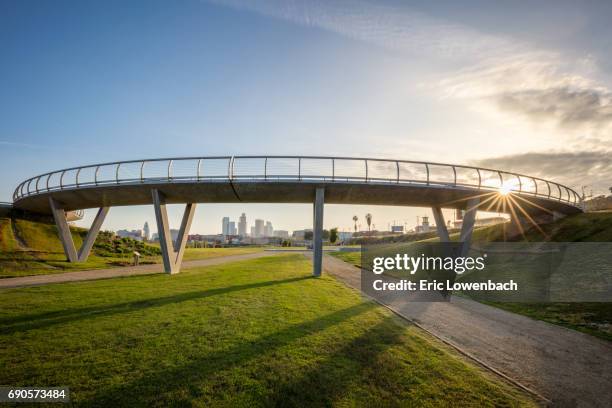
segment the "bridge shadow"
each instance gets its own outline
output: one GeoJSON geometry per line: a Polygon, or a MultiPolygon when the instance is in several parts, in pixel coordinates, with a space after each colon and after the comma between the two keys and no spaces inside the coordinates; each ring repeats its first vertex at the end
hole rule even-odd
{"type": "Polygon", "coordinates": [[[296,282],[309,279],[313,279],[312,276],[299,277],[246,284],[184,293],[168,296],[107,305],[71,309],[37,314],[21,315],[17,317],[0,319],[0,334],[7,334],[43,328],[59,324],[93,318],[110,316],[155,307],[192,300],[205,298],[240,291],[296,282]]]}
{"type": "MultiPolygon", "coordinates": [[[[400,343],[403,327],[395,323],[390,316],[379,323],[367,329],[364,333],[345,344],[315,366],[290,381],[282,381],[266,399],[264,405],[269,406],[282,406],[299,407],[305,404],[309,406],[332,406],[337,399],[346,393],[351,386],[360,389],[367,383],[369,387],[389,389],[388,384],[393,378],[397,377],[397,373],[384,373],[378,372],[382,367],[378,360],[380,355],[389,348],[400,343]]],[[[393,364],[389,364],[388,370],[393,370],[393,364]]]]}
{"type": "MultiPolygon", "coordinates": [[[[272,333],[251,341],[242,342],[227,349],[222,349],[194,359],[187,364],[159,370],[131,381],[126,382],[101,390],[88,400],[84,401],[84,405],[101,406],[149,406],[153,398],[156,404],[163,404],[163,395],[180,390],[180,398],[172,394],[172,404],[176,406],[193,406],[193,400],[201,397],[201,391],[198,385],[223,371],[240,365],[292,343],[300,338],[313,335],[337,324],[377,307],[373,302],[364,302],[326,315],[310,321],[289,326],[282,330],[272,333]]],[[[306,389],[302,392],[314,392],[306,389]]]]}

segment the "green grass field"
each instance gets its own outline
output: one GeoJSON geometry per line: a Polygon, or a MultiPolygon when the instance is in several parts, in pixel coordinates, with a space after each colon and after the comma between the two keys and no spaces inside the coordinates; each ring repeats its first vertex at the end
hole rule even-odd
{"type": "Polygon", "coordinates": [[[329,277],[311,278],[311,264],[300,254],[285,254],[201,269],[186,270],[177,275],[154,275],[18,289],[4,290],[0,299],[0,384],[21,385],[70,386],[73,402],[80,406],[408,406],[534,406],[531,399],[460,356],[435,339],[329,277]]]}
{"type": "MultiPolygon", "coordinates": [[[[67,262],[54,225],[45,223],[19,219],[0,218],[0,278],[34,275],[61,273],[82,270],[100,269],[131,265],[133,261],[131,251],[110,256],[102,256],[95,247],[86,263],[71,263],[67,262]]],[[[184,257],[184,261],[203,259],[256,252],[264,249],[256,247],[241,247],[237,248],[203,248],[199,249],[187,248],[184,257]]],[[[77,248],[81,245],[85,230],[72,228],[73,239],[77,248]]],[[[161,255],[150,255],[141,258],[141,263],[161,263],[161,255]]]]}

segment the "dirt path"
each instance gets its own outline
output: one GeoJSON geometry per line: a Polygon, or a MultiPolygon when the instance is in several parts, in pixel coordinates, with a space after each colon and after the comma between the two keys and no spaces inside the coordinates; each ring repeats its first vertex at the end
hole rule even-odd
{"type": "MultiPolygon", "coordinates": [[[[56,274],[28,276],[12,278],[0,279],[0,289],[45,285],[45,284],[71,282],[102,279],[135,275],[143,275],[157,273],[161,273],[164,267],[160,264],[150,264],[137,266],[81,271],[56,274]]],[[[238,261],[258,258],[268,256],[273,256],[276,254],[264,251],[253,253],[218,257],[199,260],[187,261],[183,261],[183,268],[209,266],[238,261]]]]}
{"type": "MultiPolygon", "coordinates": [[[[612,344],[588,335],[481,304],[464,298],[454,297],[451,302],[412,302],[397,298],[388,300],[387,305],[399,314],[417,323],[431,333],[552,401],[552,406],[571,407],[608,407],[612,405],[612,344]]],[[[324,256],[324,272],[333,275],[351,287],[360,289],[360,269],[331,256],[324,256]]]]}

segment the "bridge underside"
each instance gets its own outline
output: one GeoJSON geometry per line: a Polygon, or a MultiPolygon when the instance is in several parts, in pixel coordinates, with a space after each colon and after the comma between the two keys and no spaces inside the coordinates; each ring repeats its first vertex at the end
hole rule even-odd
{"type": "Polygon", "coordinates": [[[231,182],[177,182],[168,183],[143,183],[81,187],[77,189],[56,190],[27,197],[15,202],[14,206],[20,209],[54,216],[67,258],[70,262],[82,262],[86,259],[110,206],[154,205],[165,273],[177,273],[179,270],[196,203],[313,203],[313,275],[320,276],[322,269],[322,239],[324,204],[359,204],[428,207],[432,208],[441,241],[449,241],[449,236],[441,209],[448,208],[466,210],[459,239],[463,244],[462,254],[468,252],[476,213],[479,209],[512,213],[513,217],[525,217],[535,220],[560,214],[565,215],[580,212],[578,208],[561,202],[524,195],[513,194],[511,200],[520,204],[521,212],[504,207],[491,206],[500,198],[499,192],[446,186],[423,185],[363,184],[332,182],[307,182],[293,183],[276,181],[262,182],[235,181],[231,182]],[[82,248],[77,253],[66,220],[66,212],[84,208],[99,208],[98,214],[82,248]],[[166,210],[166,204],[187,204],[177,243],[171,240],[166,210]]]}

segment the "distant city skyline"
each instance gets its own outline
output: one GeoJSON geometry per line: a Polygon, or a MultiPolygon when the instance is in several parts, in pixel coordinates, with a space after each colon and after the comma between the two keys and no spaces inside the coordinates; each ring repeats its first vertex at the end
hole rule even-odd
{"type": "MultiPolygon", "coordinates": [[[[253,237],[276,236],[282,237],[286,234],[290,236],[295,231],[312,230],[312,220],[308,221],[307,215],[303,221],[293,220],[289,223],[292,227],[277,223],[272,219],[268,219],[254,215],[252,225],[248,224],[249,215],[244,212],[239,212],[238,223],[234,222],[232,216],[222,216],[220,225],[210,230],[200,230],[192,228],[189,234],[198,235],[236,235],[253,237]],[[244,216],[246,234],[240,234],[239,230],[241,221],[244,216]],[[275,236],[275,232],[280,233],[275,236]]],[[[402,226],[405,232],[415,229],[422,221],[426,217],[432,218],[431,210],[427,208],[410,208],[421,212],[412,219],[398,218],[383,224],[376,224],[377,215],[388,215],[390,209],[401,214],[403,207],[372,206],[358,206],[363,208],[363,213],[345,214],[347,219],[344,225],[338,225],[331,222],[324,223],[324,229],[338,228],[339,232],[354,233],[354,223],[352,218],[355,214],[358,218],[357,225],[359,231],[368,231],[365,214],[372,214],[372,230],[385,231],[390,231],[393,226],[402,226]]],[[[170,205],[169,216],[172,225],[176,225],[180,220],[180,205],[170,205]]],[[[121,230],[130,231],[144,231],[146,230],[123,225],[113,228],[107,225],[104,229],[117,231],[121,230]]],[[[456,218],[456,210],[446,209],[443,212],[447,221],[452,223],[456,218]]],[[[149,222],[145,220],[144,224],[148,227],[150,236],[157,235],[155,222],[153,217],[149,228],[149,222]]],[[[353,206],[327,205],[325,210],[330,212],[343,211],[342,207],[355,207],[353,206]]],[[[499,213],[479,211],[477,218],[486,218],[499,213]]],[[[273,204],[280,206],[284,204],[273,204]]],[[[82,220],[76,223],[81,224],[82,220]]]]}

